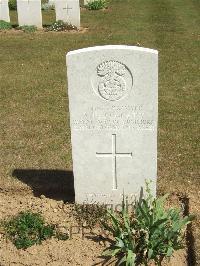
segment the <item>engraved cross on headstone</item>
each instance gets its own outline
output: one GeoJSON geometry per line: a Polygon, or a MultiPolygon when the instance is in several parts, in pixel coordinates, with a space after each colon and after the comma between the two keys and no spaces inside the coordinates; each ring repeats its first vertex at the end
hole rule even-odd
{"type": "Polygon", "coordinates": [[[66,7],[62,8],[65,10],[67,10],[67,14],[69,14],[69,10],[72,10],[72,8],[68,6],[68,3],[66,3],[66,7]]]}
{"type": "Polygon", "coordinates": [[[112,168],[113,184],[113,190],[116,190],[118,186],[117,183],[117,157],[118,157],[122,158],[127,157],[131,158],[132,156],[132,152],[130,153],[117,153],[116,148],[116,134],[112,134],[112,153],[100,153],[96,152],[96,157],[112,158],[112,168]]]}

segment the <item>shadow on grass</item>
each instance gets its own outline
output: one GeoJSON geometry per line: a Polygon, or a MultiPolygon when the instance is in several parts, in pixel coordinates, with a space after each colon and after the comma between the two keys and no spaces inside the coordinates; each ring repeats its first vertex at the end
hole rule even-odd
{"type": "Polygon", "coordinates": [[[47,169],[42,170],[38,169],[39,170],[33,169],[15,169],[12,174],[13,177],[15,177],[32,188],[34,195],[34,196],[39,197],[42,195],[46,196],[45,197],[57,200],[63,200],[64,202],[68,202],[73,203],[75,199],[74,185],[74,181],[73,172],[71,171],[47,169]]]}

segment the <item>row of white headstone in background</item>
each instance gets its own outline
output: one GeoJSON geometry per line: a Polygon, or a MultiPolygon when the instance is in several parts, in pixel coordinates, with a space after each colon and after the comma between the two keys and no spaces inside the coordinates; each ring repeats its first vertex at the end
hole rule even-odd
{"type": "MultiPolygon", "coordinates": [[[[33,25],[39,28],[42,28],[42,19],[41,4],[41,0],[17,0],[17,4],[18,20],[19,26],[28,25],[33,25]]],[[[54,0],[56,15],[56,21],[61,20],[65,22],[73,25],[77,27],[78,29],[80,26],[80,9],[79,0],[56,0],[55,2],[54,0]]],[[[10,22],[9,9],[8,4],[8,0],[0,0],[0,20],[4,20],[5,21],[10,22]]]]}
{"type": "Polygon", "coordinates": [[[0,20],[4,20],[5,21],[10,22],[9,10],[8,5],[8,0],[0,0],[0,20]]]}

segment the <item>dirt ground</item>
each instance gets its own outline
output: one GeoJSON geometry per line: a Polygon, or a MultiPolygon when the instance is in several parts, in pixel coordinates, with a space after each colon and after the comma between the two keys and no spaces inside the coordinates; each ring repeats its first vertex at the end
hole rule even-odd
{"type": "MultiPolygon", "coordinates": [[[[99,237],[94,237],[90,234],[87,234],[83,237],[80,229],[79,233],[77,228],[73,227],[76,223],[72,213],[72,204],[67,204],[60,200],[56,200],[48,198],[43,195],[39,197],[35,197],[32,192],[28,190],[20,191],[16,193],[9,191],[0,191],[0,220],[7,218],[20,212],[28,209],[42,214],[47,222],[50,223],[56,224],[64,230],[68,231],[71,226],[72,230],[71,239],[65,241],[54,239],[55,238],[42,242],[42,245],[35,245],[25,250],[19,250],[8,240],[7,240],[2,231],[0,235],[0,266],[11,266],[16,265],[33,266],[37,265],[41,266],[46,265],[53,266],[74,265],[106,265],[101,255],[104,249],[109,246],[109,242],[103,242],[99,237]]],[[[175,266],[173,265],[182,266],[187,265],[186,256],[186,250],[178,251],[169,263],[162,263],[164,265],[175,266]]],[[[116,261],[112,261],[110,265],[116,265],[116,261]]]]}

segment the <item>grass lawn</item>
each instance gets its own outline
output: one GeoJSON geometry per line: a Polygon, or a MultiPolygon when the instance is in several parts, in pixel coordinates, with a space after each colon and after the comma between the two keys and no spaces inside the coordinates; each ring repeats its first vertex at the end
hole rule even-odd
{"type": "MultiPolygon", "coordinates": [[[[67,90],[66,89],[66,69],[65,56],[68,51],[90,46],[110,44],[117,44],[136,45],[159,50],[159,124],[158,147],[158,193],[172,192],[185,193],[190,199],[190,211],[197,214],[194,231],[196,252],[196,259],[200,262],[200,231],[199,227],[200,209],[199,203],[200,197],[200,176],[198,171],[199,103],[199,72],[200,50],[200,0],[112,0],[109,5],[109,9],[105,11],[91,11],[81,10],[81,25],[89,30],[84,33],[40,33],[28,34],[21,32],[0,33],[0,60],[1,64],[0,73],[1,104],[0,111],[0,143],[1,147],[0,188],[17,187],[22,185],[11,176],[14,169],[72,169],[70,134],[67,90]]],[[[55,20],[53,11],[45,13],[43,23],[48,24],[55,20]]],[[[11,17],[13,24],[17,23],[15,11],[11,13],[11,17]]]]}

